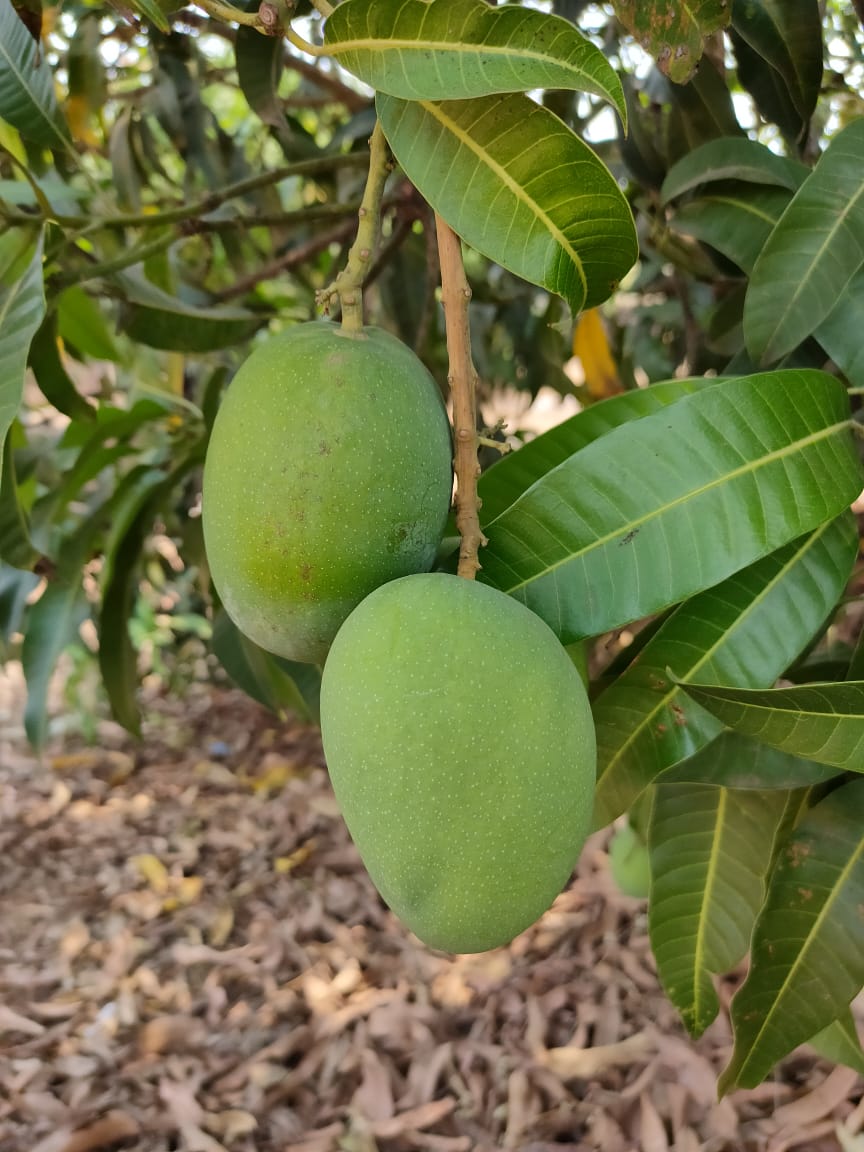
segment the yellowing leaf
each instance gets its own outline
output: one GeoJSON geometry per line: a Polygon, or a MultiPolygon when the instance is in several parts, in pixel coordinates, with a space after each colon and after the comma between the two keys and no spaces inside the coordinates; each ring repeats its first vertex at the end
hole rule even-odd
{"type": "Polygon", "coordinates": [[[586,387],[592,398],[599,400],[623,391],[599,310],[594,308],[580,314],[575,329],[573,341],[573,354],[578,357],[582,365],[586,387]]]}
{"type": "Polygon", "coordinates": [[[99,139],[91,124],[91,111],[87,97],[83,95],[70,95],[65,102],[64,109],[67,123],[74,140],[84,144],[88,147],[98,147],[99,139]]]}
{"type": "Polygon", "coordinates": [[[285,874],[293,870],[307,860],[315,850],[316,846],[316,841],[311,839],[287,856],[276,858],[274,862],[274,871],[280,874],[285,874]]]}
{"type": "Polygon", "coordinates": [[[170,878],[166,868],[158,858],[151,854],[143,854],[131,857],[131,863],[141,876],[157,894],[162,895],[166,894],[169,888],[170,878]]]}

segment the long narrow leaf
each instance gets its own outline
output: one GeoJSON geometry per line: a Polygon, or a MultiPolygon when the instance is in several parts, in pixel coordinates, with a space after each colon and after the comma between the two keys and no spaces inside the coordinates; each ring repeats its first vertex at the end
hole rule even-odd
{"type": "Polygon", "coordinates": [[[843,386],[833,377],[811,370],[786,370],[731,380],[686,397],[662,411],[613,430],[543,477],[485,529],[490,541],[483,553],[480,578],[526,603],[552,627],[564,643],[600,633],[655,612],[713,585],[839,514],[860,494],[863,474],[850,428],[848,402],[843,386]]]}
{"type": "Polygon", "coordinates": [[[719,734],[723,724],[707,710],[693,705],[680,687],[690,678],[705,683],[735,682],[748,687],[769,687],[812,639],[843,592],[858,551],[857,525],[850,512],[682,604],[643,649],[638,660],[600,697],[594,709],[598,752],[598,780],[595,795],[595,823],[602,826],[614,819],[665,769],[691,755],[719,734]],[[668,680],[666,667],[674,669],[679,682],[668,680]]]}
{"type": "Polygon", "coordinates": [[[745,303],[744,326],[746,344],[755,361],[767,364],[780,358],[802,342],[826,318],[864,261],[864,181],[860,178],[864,164],[864,117],[851,123],[833,139],[814,170],[794,196],[756,261],[745,303]]]}
{"type": "Polygon", "coordinates": [[[749,976],[731,1003],[735,1042],[732,1059],[720,1078],[720,1092],[758,1085],[776,1062],[840,1017],[864,982],[864,823],[864,781],[855,780],[835,790],[806,814],[779,855],[764,907],[755,927],[749,976]]]}
{"type": "Polygon", "coordinates": [[[726,726],[783,751],[842,769],[864,773],[864,681],[841,682],[758,691],[687,684],[684,690],[696,701],[711,712],[726,726]]]}
{"type": "Polygon", "coordinates": [[[520,277],[565,297],[574,313],[605,301],[637,258],[637,241],[631,210],[613,175],[593,151],[550,111],[519,93],[437,103],[429,101],[408,102],[379,93],[375,102],[383,128],[396,157],[409,178],[440,215],[471,246],[520,277]]]}
{"type": "Polygon", "coordinates": [[[705,783],[736,789],[756,789],[761,790],[798,788],[823,783],[838,775],[837,769],[783,752],[737,732],[725,729],[716,740],[693,756],[664,771],[658,778],[658,783],[677,782],[705,783]]]}
{"type": "Polygon", "coordinates": [[[652,881],[649,926],[652,948],[666,993],[679,1010],[688,1032],[698,1037],[715,1018],[719,1007],[712,976],[726,972],[741,960],[748,948],[753,925],[764,896],[765,878],[772,860],[776,836],[786,810],[786,792],[737,791],[712,785],[682,784],[657,785],[649,833],[652,881]]]}
{"type": "Polygon", "coordinates": [[[31,255],[28,250],[33,236],[12,229],[0,238],[0,462],[2,462],[3,442],[20,406],[28,352],[33,335],[40,326],[45,310],[42,265],[42,235],[40,231],[31,255]],[[27,260],[22,267],[21,256],[27,260]]]}
{"type": "Polygon", "coordinates": [[[621,82],[605,56],[568,21],[560,17],[512,5],[497,10],[478,0],[344,0],[327,20],[324,39],[329,55],[376,90],[407,100],[449,100],[544,88],[574,89],[599,95],[614,105],[626,124],[626,107],[621,82]]]}
{"type": "Polygon", "coordinates": [[[36,144],[52,148],[60,146],[71,150],[71,138],[56,101],[52,71],[39,46],[18,16],[10,0],[0,0],[0,116],[18,129],[22,136],[36,144]]]}

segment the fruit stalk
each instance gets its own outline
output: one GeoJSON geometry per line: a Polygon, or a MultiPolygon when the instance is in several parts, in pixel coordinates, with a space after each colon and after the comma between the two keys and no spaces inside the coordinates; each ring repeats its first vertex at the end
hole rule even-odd
{"type": "Polygon", "coordinates": [[[457,574],[472,580],[481,566],[478,558],[479,548],[488,542],[480,527],[477,482],[480,472],[478,457],[479,440],[476,417],[476,393],[477,375],[472,358],[469,321],[469,305],[472,293],[465,274],[459,238],[437,213],[435,217],[441,273],[442,303],[445,312],[446,338],[449,362],[448,380],[452,397],[455,452],[454,463],[457,483],[456,498],[456,523],[461,539],[457,574]]]}
{"type": "Polygon", "coordinates": [[[343,330],[360,333],[363,326],[362,284],[366,276],[379,233],[382,200],[385,185],[391,166],[387,144],[380,124],[377,120],[370,140],[369,169],[367,180],[358,214],[358,226],[356,238],[350,249],[346,265],[333,282],[317,294],[317,303],[327,311],[336,296],[341,304],[343,330]]]}

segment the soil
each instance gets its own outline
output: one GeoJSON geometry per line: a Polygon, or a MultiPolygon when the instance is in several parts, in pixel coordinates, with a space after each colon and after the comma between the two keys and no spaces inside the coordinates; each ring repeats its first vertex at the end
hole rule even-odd
{"type": "Polygon", "coordinates": [[[727,1006],[736,980],[717,983],[724,1011],[698,1042],[689,1039],[657,982],[647,936],[645,904],[618,893],[608,871],[608,831],[590,839],[572,882],[543,919],[507,948],[474,957],[432,953],[405,931],[379,900],[347,835],[329,787],[317,731],[290,719],[280,722],[236,692],[200,686],[178,699],[152,701],[143,742],[132,742],[111,724],[100,725],[98,748],[58,737],[40,764],[21,739],[19,713],[0,702],[0,1152],[171,1152],[463,1152],[519,1149],[525,1152],[784,1152],[855,1152],[864,1149],[864,1087],[856,1074],[799,1049],[762,1087],[717,1100],[716,1078],[732,1051],[727,1006]]]}

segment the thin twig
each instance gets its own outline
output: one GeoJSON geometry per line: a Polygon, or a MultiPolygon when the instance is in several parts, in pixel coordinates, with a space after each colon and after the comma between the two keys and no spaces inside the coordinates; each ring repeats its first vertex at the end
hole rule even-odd
{"type": "Polygon", "coordinates": [[[469,322],[469,307],[471,292],[464,269],[460,240],[441,217],[435,214],[441,272],[442,302],[445,312],[446,338],[449,361],[448,381],[452,395],[455,448],[454,468],[457,480],[456,503],[456,522],[461,538],[458,568],[458,574],[472,580],[481,566],[478,557],[479,548],[488,542],[480,527],[477,482],[480,472],[476,418],[476,396],[477,374],[472,359],[469,322]]]}
{"type": "MultiPolygon", "coordinates": [[[[240,180],[191,203],[163,210],[156,214],[120,214],[100,219],[91,216],[59,214],[52,211],[42,217],[64,227],[121,227],[158,227],[207,215],[229,200],[295,176],[308,176],[341,168],[360,166],[368,163],[368,154],[361,152],[322,157],[317,157],[287,165],[240,180]]],[[[10,211],[0,206],[0,217],[14,224],[32,224],[39,221],[39,215],[19,210],[10,211]]]]}
{"type": "Polygon", "coordinates": [[[334,298],[338,297],[342,310],[342,325],[347,330],[358,333],[363,327],[362,288],[379,235],[381,211],[385,183],[391,168],[387,144],[380,124],[377,120],[370,141],[369,170],[358,216],[357,236],[350,249],[346,266],[338,275],[335,280],[316,295],[318,305],[328,311],[334,298]]]}
{"type": "Polygon", "coordinates": [[[221,302],[237,298],[264,281],[273,279],[288,269],[299,265],[326,248],[332,243],[345,240],[354,230],[354,222],[349,219],[336,227],[288,250],[278,257],[236,281],[224,289],[213,293],[214,300],[221,302]]]}

